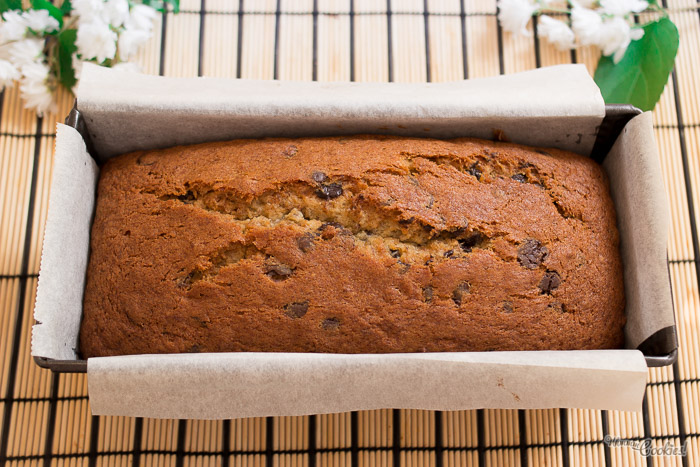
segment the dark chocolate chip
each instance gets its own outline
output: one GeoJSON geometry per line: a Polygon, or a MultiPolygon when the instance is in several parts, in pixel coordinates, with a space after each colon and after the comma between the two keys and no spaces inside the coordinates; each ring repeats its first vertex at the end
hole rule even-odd
{"type": "Polygon", "coordinates": [[[527,181],[527,176],[521,173],[518,173],[510,177],[514,180],[521,183],[526,183],[527,181]]]}
{"type": "Polygon", "coordinates": [[[400,250],[396,249],[392,249],[390,248],[389,250],[391,257],[395,258],[399,258],[401,255],[401,254],[400,250]]]}
{"type": "Polygon", "coordinates": [[[503,303],[503,311],[506,313],[512,313],[513,311],[513,307],[512,302],[507,301],[503,303]]]}
{"type": "Polygon", "coordinates": [[[482,175],[482,173],[479,167],[478,166],[478,162],[474,162],[468,169],[467,172],[472,175],[478,180],[480,180],[482,175]]]}
{"type": "Polygon", "coordinates": [[[202,272],[196,270],[191,272],[186,276],[178,278],[175,282],[178,287],[185,288],[190,288],[193,282],[202,278],[202,272]]]}
{"type": "Polygon", "coordinates": [[[423,294],[423,298],[426,303],[431,303],[433,298],[433,287],[429,285],[423,287],[422,292],[423,294]]]}
{"type": "Polygon", "coordinates": [[[304,301],[302,302],[295,302],[288,304],[284,306],[285,314],[286,315],[292,318],[301,318],[307,313],[308,309],[309,301],[304,301]]]}
{"type": "Polygon", "coordinates": [[[561,283],[561,278],[559,274],[555,271],[547,271],[540,282],[538,286],[542,291],[542,293],[549,293],[553,290],[559,287],[561,283]]]}
{"type": "Polygon", "coordinates": [[[293,145],[289,145],[288,147],[283,150],[282,155],[288,158],[292,157],[297,154],[298,150],[297,146],[293,145]]]}
{"type": "Polygon", "coordinates": [[[283,281],[289,278],[293,274],[293,270],[289,266],[279,263],[270,263],[266,265],[265,274],[275,282],[283,281]]]}
{"type": "Polygon", "coordinates": [[[555,302],[553,302],[547,306],[548,309],[552,309],[556,311],[558,311],[562,313],[566,313],[568,311],[563,303],[555,302]]]}
{"type": "Polygon", "coordinates": [[[334,318],[328,318],[322,321],[322,328],[326,330],[334,330],[339,328],[340,326],[340,321],[338,318],[332,317],[334,318]]]}
{"type": "Polygon", "coordinates": [[[188,190],[186,194],[178,196],[177,199],[181,201],[186,204],[191,204],[196,200],[195,196],[193,192],[188,190]]]}
{"type": "Polygon", "coordinates": [[[474,247],[482,240],[483,236],[480,232],[476,231],[471,233],[470,235],[462,239],[458,239],[458,242],[463,251],[467,252],[471,252],[474,247]]]}
{"type": "Polygon", "coordinates": [[[297,239],[297,245],[301,251],[305,253],[309,251],[314,246],[314,242],[315,236],[310,233],[305,233],[297,239]]]}
{"type": "Polygon", "coordinates": [[[314,172],[313,172],[311,177],[314,181],[318,183],[322,183],[326,181],[328,177],[325,173],[316,171],[314,172]]]}
{"type": "Polygon", "coordinates": [[[453,256],[454,254],[454,250],[450,249],[452,250],[449,250],[444,253],[444,257],[449,258],[453,256]]]}
{"type": "Polygon", "coordinates": [[[131,235],[131,231],[130,230],[126,230],[123,234],[125,236],[129,236],[131,235]]]}
{"type": "Polygon", "coordinates": [[[536,152],[542,155],[543,155],[547,156],[552,157],[552,156],[549,152],[542,150],[536,150],[536,152]]]}
{"type": "Polygon", "coordinates": [[[452,296],[454,303],[459,307],[462,303],[464,297],[468,294],[470,290],[470,286],[468,282],[461,282],[454,290],[452,296]]]}
{"type": "Polygon", "coordinates": [[[528,239],[518,248],[518,260],[521,265],[522,266],[529,269],[536,269],[547,257],[549,253],[548,249],[538,241],[533,239],[528,239]]]}
{"type": "Polygon", "coordinates": [[[337,183],[332,183],[325,185],[323,185],[315,192],[318,197],[328,200],[336,198],[343,194],[343,190],[341,185],[337,183]]]}

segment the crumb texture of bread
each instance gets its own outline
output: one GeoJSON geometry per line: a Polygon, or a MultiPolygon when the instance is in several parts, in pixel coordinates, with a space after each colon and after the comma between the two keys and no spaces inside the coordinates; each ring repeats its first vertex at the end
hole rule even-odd
{"type": "Polygon", "coordinates": [[[362,353],[592,349],[619,348],[623,346],[624,292],[615,213],[604,171],[592,160],[569,152],[471,139],[440,140],[381,136],[240,140],[130,153],[109,160],[101,169],[79,344],[83,358],[129,354],[243,351],[362,353]]]}

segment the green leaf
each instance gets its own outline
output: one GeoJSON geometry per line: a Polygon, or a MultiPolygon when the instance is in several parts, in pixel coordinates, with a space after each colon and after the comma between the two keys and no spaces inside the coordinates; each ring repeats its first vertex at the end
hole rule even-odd
{"type": "Polygon", "coordinates": [[[9,10],[22,10],[22,4],[21,0],[0,0],[0,13],[2,13],[9,10]]]}
{"type": "Polygon", "coordinates": [[[33,9],[37,10],[44,9],[48,11],[50,16],[54,17],[58,22],[61,28],[63,24],[63,12],[57,7],[52,4],[46,0],[31,0],[31,4],[33,9]]]}
{"type": "Polygon", "coordinates": [[[65,1],[61,4],[60,9],[61,11],[64,16],[68,16],[71,12],[72,8],[71,0],[63,0],[65,1]]]}
{"type": "Polygon", "coordinates": [[[601,57],[596,70],[594,78],[599,87],[606,103],[629,103],[645,111],[652,110],[660,98],[673,66],[679,43],[679,37],[677,27],[666,17],[644,26],[644,35],[640,40],[631,42],[622,60],[615,65],[611,57],[601,57]]]}
{"type": "Polygon", "coordinates": [[[155,9],[160,12],[166,12],[168,4],[172,5],[174,14],[180,12],[180,0],[142,0],[142,3],[155,9]]]}
{"type": "Polygon", "coordinates": [[[72,56],[77,50],[75,43],[77,35],[77,29],[68,29],[60,32],[57,37],[58,41],[57,52],[57,60],[58,64],[57,77],[59,81],[64,87],[70,91],[77,82],[72,62],[72,56]]]}

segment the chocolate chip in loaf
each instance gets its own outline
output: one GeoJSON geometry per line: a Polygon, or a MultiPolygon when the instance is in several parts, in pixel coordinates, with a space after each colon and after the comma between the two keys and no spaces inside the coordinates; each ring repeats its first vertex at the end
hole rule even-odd
{"type": "Polygon", "coordinates": [[[547,308],[553,310],[561,312],[559,313],[564,313],[568,312],[565,305],[563,303],[557,302],[553,302],[548,305],[547,308]]]}
{"type": "Polygon", "coordinates": [[[191,272],[186,276],[175,279],[176,285],[181,288],[190,288],[194,282],[202,279],[203,275],[201,271],[196,270],[191,272]]]}
{"type": "Polygon", "coordinates": [[[423,287],[422,291],[423,295],[423,300],[427,303],[431,303],[433,298],[433,287],[429,285],[423,287]]]}
{"type": "Polygon", "coordinates": [[[177,197],[178,200],[186,204],[192,204],[197,199],[192,191],[188,190],[184,195],[181,195],[177,197]]]}
{"type": "Polygon", "coordinates": [[[315,182],[319,183],[323,183],[328,180],[328,176],[324,173],[322,172],[316,171],[312,173],[311,177],[315,182]]]}
{"type": "Polygon", "coordinates": [[[297,245],[301,251],[305,253],[312,249],[314,245],[315,236],[310,233],[306,233],[297,238],[297,245]]]}
{"type": "Polygon", "coordinates": [[[271,279],[276,282],[284,281],[293,275],[293,269],[286,265],[278,262],[270,261],[265,266],[265,274],[271,279]]]}
{"type": "Polygon", "coordinates": [[[288,304],[284,306],[285,314],[286,315],[292,318],[301,318],[306,314],[308,310],[309,303],[307,300],[302,302],[295,302],[288,304]]]}
{"type": "Polygon", "coordinates": [[[328,200],[334,199],[341,196],[343,194],[343,190],[341,185],[337,183],[331,183],[329,184],[321,185],[321,187],[315,192],[317,196],[323,199],[328,200]]]}
{"type": "Polygon", "coordinates": [[[471,252],[474,247],[483,239],[483,235],[480,232],[476,231],[468,235],[466,238],[458,239],[458,242],[461,248],[465,252],[471,252]]]}
{"type": "Polygon", "coordinates": [[[516,181],[521,183],[525,183],[527,182],[527,178],[525,174],[519,173],[518,173],[514,175],[510,178],[516,181]]]}
{"type": "Polygon", "coordinates": [[[536,152],[542,155],[543,155],[547,156],[552,157],[552,156],[549,152],[542,150],[536,150],[536,152]]]}
{"type": "Polygon", "coordinates": [[[541,289],[542,293],[546,293],[549,294],[553,290],[559,287],[561,283],[561,278],[559,274],[555,271],[547,271],[538,286],[541,289]]]}
{"type": "Polygon", "coordinates": [[[322,324],[322,328],[325,330],[335,330],[339,328],[340,326],[340,321],[338,318],[332,317],[333,318],[328,318],[323,320],[322,324]]]}
{"type": "Polygon", "coordinates": [[[454,250],[450,249],[443,254],[445,258],[451,258],[454,254],[454,250]]]}
{"type": "Polygon", "coordinates": [[[391,249],[391,248],[389,249],[390,255],[391,257],[395,258],[399,258],[401,255],[401,251],[397,249],[391,249]]]}
{"type": "Polygon", "coordinates": [[[472,175],[478,180],[480,180],[482,175],[481,169],[479,167],[478,162],[475,162],[468,168],[467,172],[472,175]]]}
{"type": "Polygon", "coordinates": [[[512,313],[513,311],[513,306],[512,302],[508,301],[505,301],[502,308],[505,313],[512,313]]]}
{"type": "Polygon", "coordinates": [[[452,299],[457,306],[461,305],[465,297],[470,291],[470,284],[466,281],[459,284],[454,290],[452,295],[452,299]]]}
{"type": "Polygon", "coordinates": [[[297,146],[295,145],[289,145],[288,147],[283,150],[282,155],[287,158],[290,158],[297,154],[298,150],[297,146]]]}
{"type": "Polygon", "coordinates": [[[528,239],[518,248],[518,260],[521,266],[530,269],[537,269],[542,262],[546,259],[549,253],[548,249],[538,241],[533,239],[528,239]]]}

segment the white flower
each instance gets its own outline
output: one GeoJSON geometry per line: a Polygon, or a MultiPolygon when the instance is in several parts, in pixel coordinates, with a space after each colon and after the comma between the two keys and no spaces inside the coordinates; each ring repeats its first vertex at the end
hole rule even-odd
{"type": "Polygon", "coordinates": [[[542,15],[539,19],[538,27],[538,31],[542,36],[546,37],[548,41],[552,43],[560,50],[565,50],[573,48],[574,46],[575,35],[569,26],[562,21],[558,20],[546,15],[542,15]]]}
{"type": "Polygon", "coordinates": [[[109,29],[109,25],[98,19],[95,19],[89,23],[81,24],[78,28],[76,43],[78,51],[83,59],[88,60],[95,58],[99,64],[107,59],[114,58],[116,51],[116,45],[117,37],[116,33],[109,29]]]}
{"type": "Polygon", "coordinates": [[[648,7],[648,2],[643,0],[601,0],[600,3],[603,12],[610,15],[619,16],[625,16],[631,13],[631,12],[638,13],[644,10],[648,7]]]}
{"type": "Polygon", "coordinates": [[[139,65],[133,62],[121,62],[111,67],[115,70],[128,72],[135,73],[141,73],[142,71],[139,65]]]}
{"type": "Polygon", "coordinates": [[[23,13],[23,16],[26,21],[27,27],[36,32],[40,32],[44,31],[49,32],[56,31],[59,27],[59,22],[54,17],[50,16],[48,10],[40,9],[42,10],[29,10],[23,13]]]}
{"type": "Polygon", "coordinates": [[[498,18],[502,25],[503,29],[517,35],[518,34],[529,36],[530,32],[527,30],[527,26],[533,14],[537,9],[537,5],[531,0],[498,0],[497,4],[499,9],[498,18]]]}
{"type": "Polygon", "coordinates": [[[104,6],[103,19],[108,23],[115,27],[121,26],[129,17],[129,4],[127,0],[105,0],[104,6]]]}
{"type": "Polygon", "coordinates": [[[571,14],[572,28],[581,45],[585,46],[598,44],[603,21],[599,13],[589,9],[581,7],[578,3],[574,2],[571,14]]]}
{"type": "Polygon", "coordinates": [[[118,47],[120,59],[127,60],[132,56],[138,52],[139,47],[149,40],[151,36],[151,32],[149,31],[127,27],[119,34],[118,47]]]}
{"type": "Polygon", "coordinates": [[[613,55],[613,62],[618,63],[624,55],[633,37],[637,40],[643,36],[643,29],[635,29],[634,33],[626,20],[619,16],[608,19],[604,22],[599,34],[598,46],[602,49],[602,54],[606,56],[613,55]]]}
{"type": "Polygon", "coordinates": [[[104,11],[104,4],[103,0],[72,0],[71,4],[73,11],[79,18],[81,23],[89,23],[97,18],[101,19],[104,11]]]}
{"type": "Polygon", "coordinates": [[[0,60],[0,88],[4,88],[6,86],[11,86],[15,80],[20,79],[20,74],[16,67],[10,62],[6,60],[0,60]]]}
{"type": "Polygon", "coordinates": [[[20,89],[22,97],[25,102],[25,108],[31,109],[35,109],[40,116],[54,106],[52,94],[47,85],[47,79],[49,75],[49,68],[45,64],[38,62],[33,62],[25,65],[21,68],[22,77],[20,83],[20,89]]]}
{"type": "Polygon", "coordinates": [[[28,64],[43,58],[43,51],[44,41],[40,39],[26,39],[12,43],[9,48],[9,55],[11,60],[15,65],[20,67],[26,64],[28,64]]]}
{"type": "Polygon", "coordinates": [[[6,42],[18,40],[24,37],[27,27],[27,23],[25,19],[19,11],[10,10],[3,13],[2,16],[3,21],[0,25],[0,42],[6,42]]]}
{"type": "Polygon", "coordinates": [[[131,8],[129,17],[125,22],[125,26],[128,28],[148,31],[152,31],[153,23],[157,15],[157,11],[153,8],[142,4],[134,4],[131,8]]]}

